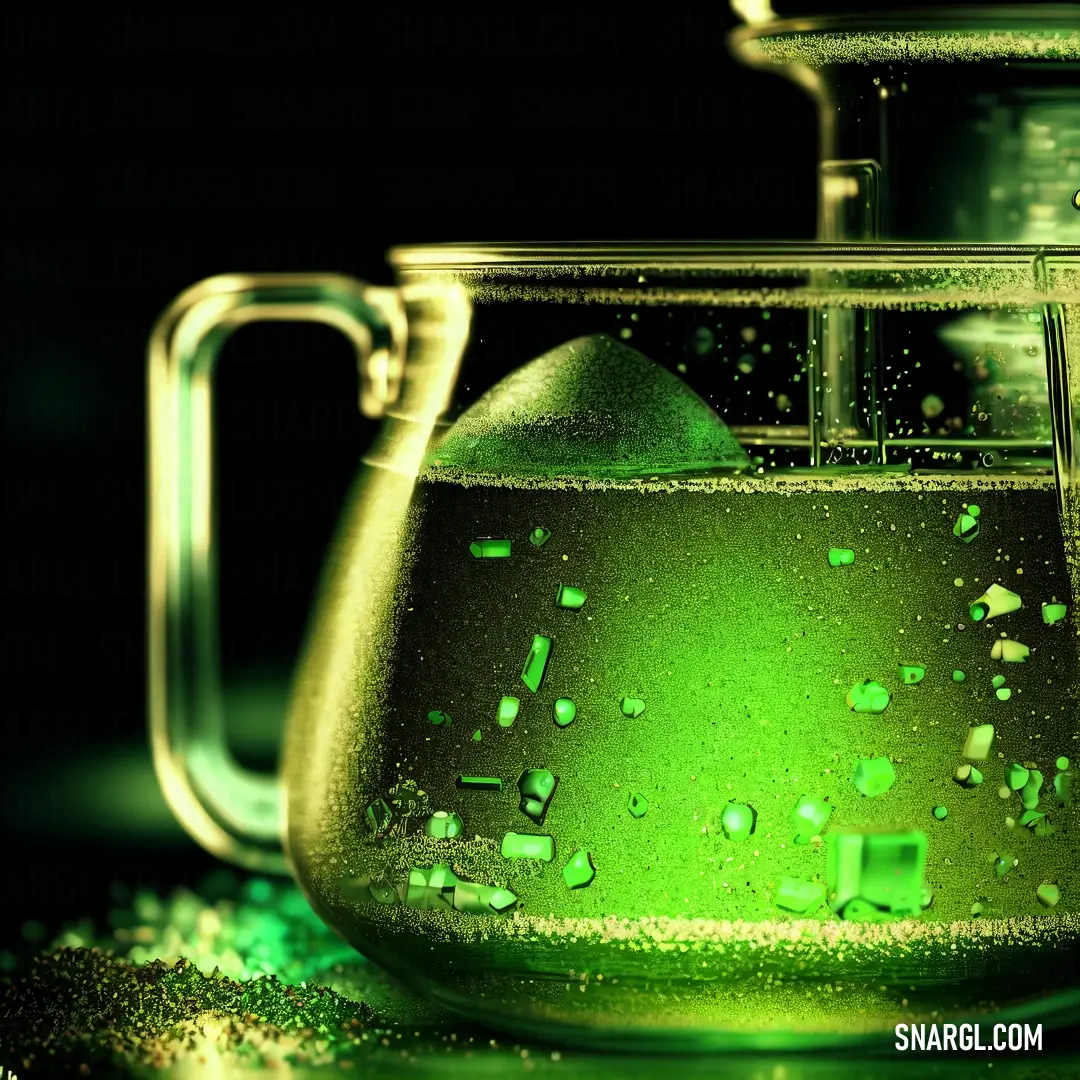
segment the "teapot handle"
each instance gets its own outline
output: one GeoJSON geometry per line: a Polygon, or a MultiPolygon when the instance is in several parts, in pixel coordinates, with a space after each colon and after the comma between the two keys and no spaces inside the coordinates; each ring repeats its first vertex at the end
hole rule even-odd
{"type": "Polygon", "coordinates": [[[174,300],[154,324],[148,347],[148,716],[153,762],[166,801],[186,831],[209,852],[231,863],[264,873],[289,873],[284,846],[285,805],[280,778],[242,768],[227,744],[220,666],[212,424],[214,366],[227,339],[239,326],[258,321],[312,321],[339,329],[355,346],[360,374],[360,408],[367,416],[378,416],[399,392],[404,364],[406,325],[403,301],[397,289],[374,287],[344,275],[310,274],[220,275],[194,285],[174,300]]]}

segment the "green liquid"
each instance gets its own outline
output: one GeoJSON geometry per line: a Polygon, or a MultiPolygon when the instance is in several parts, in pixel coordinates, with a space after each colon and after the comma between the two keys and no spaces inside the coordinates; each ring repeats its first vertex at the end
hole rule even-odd
{"type": "Polygon", "coordinates": [[[363,719],[371,731],[308,872],[317,904],[364,951],[467,1011],[524,1030],[557,1026],[611,1034],[640,1025],[664,1032],[874,1032],[938,1009],[938,1019],[1036,997],[1068,975],[1065,954],[1080,932],[1080,820],[1076,806],[1060,806],[1053,787],[1058,756],[1074,757],[1080,677],[1068,570],[1052,481],[1040,478],[719,479],[641,484],[496,486],[431,470],[414,495],[410,563],[400,584],[396,643],[382,713],[363,719]],[[782,877],[826,884],[828,836],[848,828],[927,834],[926,907],[919,915],[868,924],[841,919],[825,905],[806,919],[776,906],[782,877]],[[461,880],[512,891],[517,908],[499,916],[339,899],[342,873],[395,884],[414,867],[448,864],[461,880]],[[1020,792],[998,795],[1012,762],[1043,772],[1039,807],[1055,827],[1051,836],[1023,827],[1020,792]],[[364,808],[405,782],[425,794],[376,841],[364,819],[364,808]],[[540,826],[519,809],[518,778],[525,769],[548,769],[559,781],[540,826]],[[797,844],[790,814],[803,795],[827,800],[833,810],[819,837],[797,844]],[[973,624],[969,607],[993,582],[1022,596],[1022,609],[973,624]],[[501,857],[506,833],[543,834],[554,841],[553,861],[501,857]],[[896,781],[870,798],[854,782],[858,760],[890,758],[896,781]],[[867,679],[891,694],[884,713],[854,712],[844,698],[867,679]],[[521,668],[538,634],[552,642],[540,688],[523,685],[521,668]],[[478,535],[516,538],[511,558],[476,561],[467,546],[478,535]],[[994,724],[995,744],[985,762],[961,757],[970,726],[994,724]],[[460,814],[464,832],[449,841],[424,835],[424,821],[434,810],[460,814]],[[753,809],[754,830],[742,841],[725,836],[723,810],[732,803],[753,809]],[[569,888],[562,868],[580,850],[590,854],[596,877],[585,887],[569,888]],[[1026,664],[995,662],[990,648],[1003,632],[1031,648],[1026,664]],[[966,544],[952,530],[967,503],[980,506],[980,534],[966,544]],[[569,581],[589,597],[579,611],[556,606],[558,588],[569,581]],[[461,775],[502,778],[502,791],[462,790],[454,781],[461,775]],[[557,698],[573,699],[576,720],[564,728],[552,719],[557,698]],[[952,777],[965,762],[985,776],[981,786],[961,787],[952,777]],[[1069,619],[1048,627],[1041,603],[1069,604],[1069,619]],[[1044,882],[1058,886],[1060,899],[1050,912],[1035,894],[1044,882]],[[521,699],[513,725],[499,725],[500,700],[521,699]],[[829,549],[851,549],[854,562],[830,566],[829,549]],[[454,726],[428,723],[433,708],[454,715],[454,726]],[[537,526],[551,531],[542,548],[525,542],[537,526]],[[1012,695],[1000,701],[992,679],[1000,673],[1012,695]],[[623,714],[627,697],[645,704],[639,715],[623,714]]]}

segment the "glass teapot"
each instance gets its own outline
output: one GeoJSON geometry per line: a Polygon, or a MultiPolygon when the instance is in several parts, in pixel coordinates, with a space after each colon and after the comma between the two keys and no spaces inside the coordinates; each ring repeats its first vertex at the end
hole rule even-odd
{"type": "Polygon", "coordinates": [[[1076,1019],[1080,936],[1080,817],[1073,797],[1080,676],[1076,617],[1080,252],[1068,248],[685,244],[396,248],[396,288],[373,288],[341,275],[225,276],[194,286],[163,314],[150,342],[150,710],[154,760],[169,804],[207,849],[244,867],[292,872],[319,916],[368,957],[463,1015],[504,1030],[592,1046],[678,1048],[833,1046],[889,1040],[896,1023],[1076,1019]],[[211,423],[213,362],[230,330],[256,320],[316,320],[338,328],[356,344],[365,413],[385,418],[343,513],[294,684],[278,778],[244,773],[225,745],[218,667],[211,423]],[[972,409],[969,367],[994,358],[955,332],[964,318],[992,319],[1011,331],[998,353],[1040,359],[1035,390],[1014,387],[972,409]]]}

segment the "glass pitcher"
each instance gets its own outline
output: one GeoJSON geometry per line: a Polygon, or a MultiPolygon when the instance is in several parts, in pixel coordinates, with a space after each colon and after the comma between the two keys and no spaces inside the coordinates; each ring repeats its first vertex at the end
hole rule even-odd
{"type": "Polygon", "coordinates": [[[1080,818],[1073,798],[1080,677],[1076,619],[1080,252],[1069,248],[682,244],[411,247],[390,252],[398,286],[378,289],[339,275],[211,278],[182,295],[159,320],[150,345],[150,714],[155,766],[172,809],[200,844],[242,867],[292,872],[318,915],[365,955],[460,1014],[506,1031],[592,1046],[697,1049],[891,1043],[898,1022],[1070,1022],[1079,1014],[1080,818]],[[295,680],[278,778],[245,774],[224,741],[218,666],[211,415],[213,362],[231,329],[255,320],[316,320],[341,329],[357,346],[364,412],[385,418],[344,510],[295,680]],[[950,332],[961,316],[1015,320],[1042,361],[1036,423],[1020,397],[971,410],[967,367],[950,332]],[[839,438],[831,421],[837,369],[859,433],[839,438]]]}

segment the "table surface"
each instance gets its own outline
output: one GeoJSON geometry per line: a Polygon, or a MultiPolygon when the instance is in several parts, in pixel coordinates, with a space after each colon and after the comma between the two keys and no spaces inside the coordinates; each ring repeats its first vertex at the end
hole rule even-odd
{"type": "Polygon", "coordinates": [[[732,1054],[685,1057],[597,1053],[518,1040],[468,1024],[408,990],[344,944],[316,918],[293,883],[240,877],[220,869],[195,891],[180,887],[167,896],[116,888],[107,928],[79,919],[50,939],[32,922],[22,928],[22,939],[1,950],[0,1063],[20,1076],[250,1076],[262,1072],[297,1077],[359,1074],[367,1078],[549,1076],[565,1078],[672,1076],[759,1080],[885,1080],[916,1075],[925,1080],[991,1076],[992,1080],[1073,1080],[1080,1075],[1080,1042],[1075,1031],[1045,1031],[1043,1053],[891,1053],[875,1057],[774,1054],[732,1054]]]}

